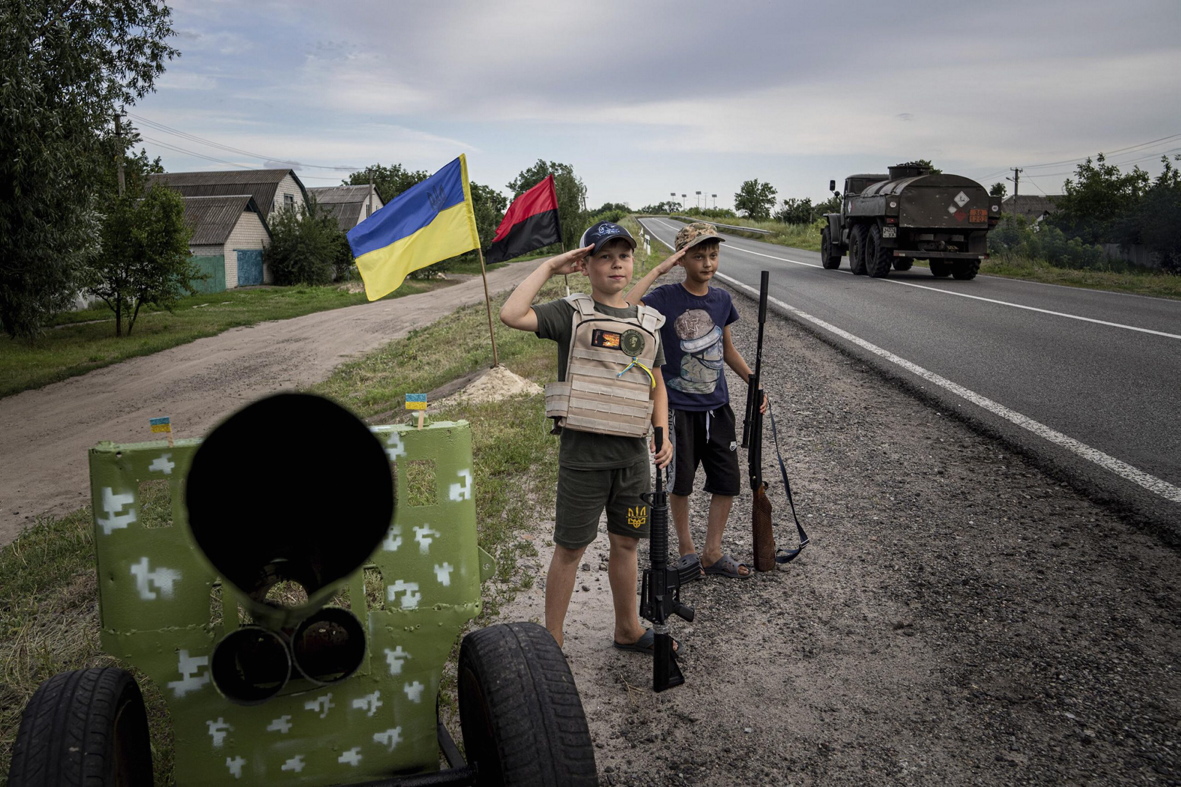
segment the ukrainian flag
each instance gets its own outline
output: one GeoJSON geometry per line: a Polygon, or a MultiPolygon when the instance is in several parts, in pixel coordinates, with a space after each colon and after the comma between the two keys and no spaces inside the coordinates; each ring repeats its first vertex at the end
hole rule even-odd
{"type": "Polygon", "coordinates": [[[410,272],[480,247],[467,172],[465,155],[460,156],[427,179],[408,189],[350,231],[347,236],[366,290],[368,301],[374,301],[396,290],[410,272]]]}

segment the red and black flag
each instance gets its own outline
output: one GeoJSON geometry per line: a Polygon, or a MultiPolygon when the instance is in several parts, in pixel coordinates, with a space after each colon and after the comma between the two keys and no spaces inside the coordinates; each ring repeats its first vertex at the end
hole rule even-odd
{"type": "Polygon", "coordinates": [[[486,256],[488,264],[501,262],[558,242],[561,238],[556,191],[552,173],[518,197],[509,207],[498,229],[486,256]]]}

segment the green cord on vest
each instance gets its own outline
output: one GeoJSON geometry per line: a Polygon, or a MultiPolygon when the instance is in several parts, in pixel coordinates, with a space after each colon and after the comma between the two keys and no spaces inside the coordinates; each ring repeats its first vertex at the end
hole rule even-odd
{"type": "Polygon", "coordinates": [[[633,357],[628,365],[622,371],[617,374],[617,378],[621,377],[634,366],[643,370],[648,376],[650,380],[650,387],[654,388],[656,385],[655,379],[649,367],[638,361],[638,357],[633,357]]]}

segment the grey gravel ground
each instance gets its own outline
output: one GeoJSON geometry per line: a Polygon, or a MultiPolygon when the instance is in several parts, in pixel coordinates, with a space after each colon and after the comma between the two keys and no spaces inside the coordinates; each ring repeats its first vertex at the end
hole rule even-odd
{"type": "MultiPolygon", "coordinates": [[[[1082,496],[1014,452],[885,382],[867,366],[820,342],[795,324],[769,316],[763,365],[800,514],[813,542],[799,559],[784,568],[742,581],[710,577],[686,587],[683,597],[698,610],[694,624],[673,619],[674,634],[684,643],[686,684],[658,695],[651,691],[651,660],[612,650],[605,536],[589,548],[568,621],[566,651],[587,710],[603,785],[753,784],[1181,784],[1181,607],[1178,603],[1179,552],[1082,496]]],[[[725,544],[739,559],[750,560],[749,494],[737,499],[725,544]]],[[[541,584],[502,611],[505,619],[541,619],[541,584]]],[[[792,547],[796,536],[778,483],[772,491],[780,546],[792,547]]],[[[739,349],[753,348],[756,325],[751,303],[736,299],[745,319],[731,327],[739,349]]],[[[694,497],[694,526],[704,538],[705,497],[694,497]]],[[[764,474],[775,479],[769,424],[764,474]]],[[[552,522],[539,522],[535,541],[548,544],[552,522]]],[[[543,575],[548,551],[530,568],[543,575]]]]}

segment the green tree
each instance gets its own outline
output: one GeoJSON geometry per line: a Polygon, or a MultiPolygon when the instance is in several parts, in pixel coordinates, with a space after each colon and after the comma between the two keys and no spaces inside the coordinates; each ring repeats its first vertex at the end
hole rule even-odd
{"type": "Polygon", "coordinates": [[[126,321],[126,335],[130,336],[141,307],[154,305],[171,311],[182,293],[195,294],[194,282],[202,277],[190,260],[189,241],[191,230],[185,222],[183,199],[178,193],[157,184],[145,194],[138,189],[129,190],[113,199],[101,221],[100,248],[89,264],[90,283],[85,290],[103,300],[115,314],[115,335],[121,338],[126,321]]]}
{"type": "Polygon", "coordinates": [[[769,219],[776,200],[777,190],[768,183],[763,183],[756,179],[743,182],[739,191],[734,196],[735,208],[741,215],[744,211],[747,217],[754,220],[764,220],[769,219]]]}
{"type": "Polygon", "coordinates": [[[4,118],[0,139],[0,324],[9,336],[33,339],[50,315],[69,306],[82,284],[86,258],[93,253],[99,226],[97,182],[124,146],[114,138],[113,119],[118,108],[129,106],[151,91],[166,62],[180,53],[163,43],[173,34],[170,9],[155,0],[108,0],[102,3],[73,0],[0,0],[0,115],[4,118]]]}
{"type": "Polygon", "coordinates": [[[928,171],[928,174],[942,174],[942,169],[935,167],[931,161],[927,159],[920,159],[896,165],[902,167],[906,167],[910,166],[915,167],[920,167],[928,171]]]}
{"type": "MultiPolygon", "coordinates": [[[[1181,171],[1173,167],[1167,157],[1162,157],[1163,171],[1146,193],[1137,211],[1134,221],[1142,243],[1151,251],[1158,255],[1161,265],[1165,270],[1175,273],[1181,273],[1181,171]]],[[[1181,154],[1174,159],[1181,162],[1181,154]]]]}
{"type": "Polygon", "coordinates": [[[794,198],[783,199],[783,205],[775,215],[776,220],[789,224],[809,224],[815,219],[816,209],[809,198],[798,199],[794,198]]]}
{"type": "Polygon", "coordinates": [[[430,173],[423,171],[411,171],[406,169],[400,164],[394,164],[388,167],[378,164],[374,164],[352,174],[343,181],[343,185],[367,185],[371,178],[376,192],[383,204],[387,204],[399,194],[414,185],[428,178],[430,173]]]}
{"type": "Polygon", "coordinates": [[[548,162],[540,159],[533,165],[522,172],[506,186],[513,194],[514,199],[553,173],[564,248],[571,249],[575,247],[584,229],[586,209],[585,201],[586,188],[582,182],[575,174],[571,165],[557,162],[548,162]]]}
{"type": "Polygon", "coordinates": [[[271,232],[271,242],[264,252],[264,257],[277,285],[286,286],[298,284],[323,285],[332,282],[352,260],[345,234],[340,230],[338,222],[318,205],[314,197],[310,196],[305,208],[285,206],[272,214],[269,224],[271,232]]]}
{"type": "Polygon", "coordinates": [[[1007,185],[1003,182],[997,182],[990,187],[988,195],[1002,199],[1006,196],[1007,190],[1007,185]]]}
{"type": "Polygon", "coordinates": [[[656,204],[643,207],[638,212],[642,214],[673,213],[680,210],[680,203],[672,201],[663,201],[656,204]]]}
{"type": "Polygon", "coordinates": [[[1117,166],[1107,164],[1101,152],[1093,161],[1088,157],[1085,162],[1077,166],[1075,179],[1066,179],[1063,189],[1064,194],[1056,199],[1057,210],[1049,219],[1068,236],[1081,238],[1085,243],[1139,243],[1139,234],[1135,219],[1135,214],[1150,183],[1150,176],[1137,166],[1129,173],[1122,173],[1117,166]]]}

